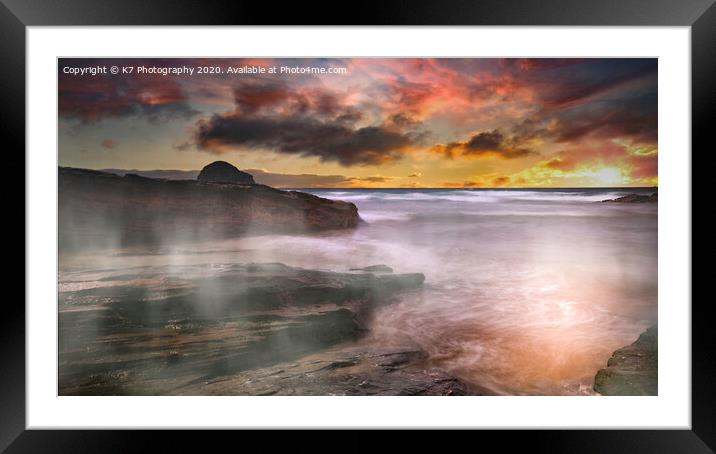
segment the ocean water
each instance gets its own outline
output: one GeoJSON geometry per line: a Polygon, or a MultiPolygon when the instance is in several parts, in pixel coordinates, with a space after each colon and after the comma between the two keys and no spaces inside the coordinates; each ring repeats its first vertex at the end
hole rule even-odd
{"type": "MultiPolygon", "coordinates": [[[[423,289],[377,311],[366,342],[387,345],[414,346],[428,352],[426,367],[441,367],[477,389],[499,394],[537,395],[590,394],[594,376],[616,349],[629,344],[657,320],[657,204],[603,204],[595,202],[635,192],[650,194],[652,190],[575,189],[571,190],[391,189],[310,189],[305,191],[324,197],[354,202],[364,223],[355,230],[303,235],[263,235],[231,240],[213,240],[185,245],[169,254],[103,256],[100,268],[171,264],[275,262],[312,269],[339,271],[383,263],[400,272],[422,272],[427,277],[423,289]]],[[[100,266],[83,259],[84,266],[100,266]]],[[[78,265],[67,258],[67,267],[78,265]]]]}
{"type": "Polygon", "coordinates": [[[431,365],[443,367],[469,383],[502,394],[590,394],[595,371],[604,366],[612,351],[634,341],[643,330],[657,321],[657,204],[603,204],[594,202],[636,192],[650,194],[652,190],[381,190],[311,191],[317,195],[354,202],[367,225],[348,235],[317,240],[299,240],[290,247],[303,250],[319,262],[331,267],[384,263],[395,268],[396,272],[423,272],[426,276],[425,289],[417,300],[410,298],[383,309],[375,319],[372,335],[381,343],[413,343],[429,353],[431,365]]]}

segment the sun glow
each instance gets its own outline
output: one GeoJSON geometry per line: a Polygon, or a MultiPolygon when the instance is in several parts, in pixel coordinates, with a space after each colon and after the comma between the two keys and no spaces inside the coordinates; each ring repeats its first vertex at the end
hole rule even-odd
{"type": "Polygon", "coordinates": [[[612,167],[606,167],[586,169],[576,172],[572,172],[571,175],[586,178],[590,180],[595,184],[606,186],[623,184],[628,182],[628,179],[625,174],[620,168],[611,166],[612,167]]]}
{"type": "Polygon", "coordinates": [[[595,172],[595,177],[605,184],[614,184],[622,182],[623,178],[621,171],[619,169],[612,167],[605,167],[595,172]]]}

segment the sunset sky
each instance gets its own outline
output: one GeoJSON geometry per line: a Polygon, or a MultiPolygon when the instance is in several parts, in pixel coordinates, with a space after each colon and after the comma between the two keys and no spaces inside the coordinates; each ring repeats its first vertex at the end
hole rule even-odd
{"type": "Polygon", "coordinates": [[[58,64],[59,86],[59,165],[95,169],[196,170],[215,160],[224,160],[255,175],[258,181],[281,187],[523,187],[657,186],[657,59],[333,59],[60,59],[58,64]],[[219,66],[224,74],[163,75],[159,74],[66,75],[64,67],[80,68],[94,66],[184,67],[219,66]],[[288,67],[345,68],[345,74],[225,74],[227,68],[247,67],[288,67]]]}

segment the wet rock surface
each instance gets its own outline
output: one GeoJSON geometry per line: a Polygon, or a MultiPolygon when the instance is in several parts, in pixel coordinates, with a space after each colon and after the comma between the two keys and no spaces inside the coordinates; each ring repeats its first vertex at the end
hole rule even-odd
{"type": "Polygon", "coordinates": [[[462,384],[442,372],[419,366],[424,356],[419,351],[362,349],[350,350],[366,333],[374,309],[420,289],[425,278],[421,273],[380,275],[315,271],[293,268],[279,263],[144,267],[107,271],[97,274],[67,271],[61,276],[59,299],[59,391],[60,395],[255,394],[324,394],[328,393],[363,394],[459,394],[464,392],[462,384]],[[277,372],[287,368],[289,363],[296,364],[291,375],[277,372]],[[301,359],[319,353],[321,358],[301,359]]]}
{"type": "Polygon", "coordinates": [[[450,396],[468,395],[468,389],[462,382],[439,369],[426,367],[422,363],[426,355],[420,351],[401,348],[368,349],[364,348],[348,348],[308,356],[298,361],[287,362],[264,368],[245,372],[185,388],[181,393],[186,394],[204,393],[212,395],[228,395],[240,393],[255,395],[421,395],[450,396]]]}
{"type": "Polygon", "coordinates": [[[658,329],[656,325],[643,332],[633,344],[615,351],[609,360],[606,368],[599,370],[595,377],[594,390],[603,395],[647,395],[654,396],[658,394],[658,329]]]}
{"type": "Polygon", "coordinates": [[[141,177],[133,174],[123,176],[91,170],[60,167],[58,175],[59,207],[59,239],[62,250],[92,249],[200,241],[204,238],[232,237],[281,232],[294,232],[298,233],[356,227],[360,221],[356,206],[351,203],[327,199],[296,191],[285,191],[258,184],[222,183],[212,181],[166,180],[141,177]]]}

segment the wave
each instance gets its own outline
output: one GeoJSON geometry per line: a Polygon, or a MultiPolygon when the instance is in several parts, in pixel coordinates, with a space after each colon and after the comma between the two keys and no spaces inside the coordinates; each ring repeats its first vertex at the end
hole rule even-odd
{"type": "Polygon", "coordinates": [[[315,195],[347,201],[445,201],[475,203],[490,203],[515,201],[534,202],[593,202],[617,197],[637,191],[607,191],[601,192],[587,191],[583,192],[565,191],[513,191],[483,190],[479,191],[459,190],[401,191],[369,190],[335,191],[323,191],[312,191],[315,195]]]}
{"type": "Polygon", "coordinates": [[[360,213],[360,218],[367,222],[390,221],[400,221],[409,220],[411,217],[410,213],[378,212],[364,211],[360,213]]]}

